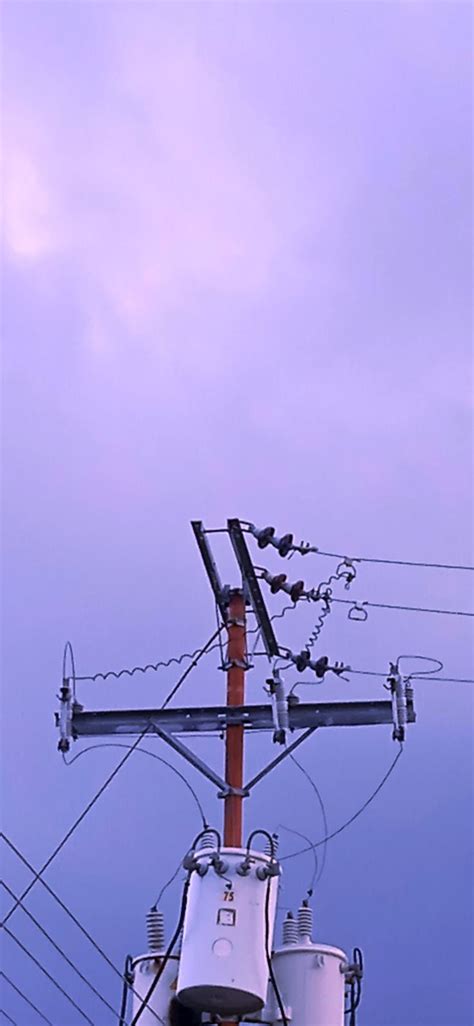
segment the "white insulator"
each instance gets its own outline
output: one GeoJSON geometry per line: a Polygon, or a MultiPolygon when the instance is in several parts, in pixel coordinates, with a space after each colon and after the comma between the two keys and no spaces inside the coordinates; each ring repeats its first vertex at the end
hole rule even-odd
{"type": "Polygon", "coordinates": [[[310,941],[312,940],[313,922],[313,911],[309,906],[307,900],[304,900],[297,913],[298,929],[299,938],[306,938],[310,941]]]}
{"type": "Polygon", "coordinates": [[[210,849],[215,850],[217,847],[217,838],[215,832],[211,830],[203,832],[200,838],[198,844],[199,849],[210,849]]]}
{"type": "Polygon", "coordinates": [[[299,939],[298,930],[298,926],[291,910],[287,915],[283,923],[283,945],[297,944],[299,939]]]}
{"type": "Polygon", "coordinates": [[[273,844],[267,839],[264,846],[264,854],[270,857],[276,857],[278,851],[279,843],[279,839],[277,835],[273,833],[272,838],[273,844]]]}
{"type": "Polygon", "coordinates": [[[155,908],[151,908],[147,915],[147,935],[148,945],[150,952],[159,952],[163,951],[165,944],[165,940],[164,917],[162,912],[155,908]]]}

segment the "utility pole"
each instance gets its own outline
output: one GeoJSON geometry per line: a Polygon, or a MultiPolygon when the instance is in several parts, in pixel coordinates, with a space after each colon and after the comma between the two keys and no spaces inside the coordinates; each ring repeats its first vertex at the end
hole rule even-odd
{"type": "MultiPolygon", "coordinates": [[[[226,674],[226,705],[179,707],[168,705],[181,683],[180,679],[161,707],[88,711],[75,699],[75,677],[63,679],[57,723],[60,735],[58,749],[64,753],[78,738],[154,734],[213,784],[224,803],[223,842],[219,831],[205,827],[182,862],[188,874],[182,901],[182,919],[167,950],[162,914],[154,905],[148,914],[149,952],[132,960],[135,1007],[132,1026],[172,1025],[171,1003],[218,1016],[222,1026],[228,1026],[263,1008],[271,1026],[343,1026],[348,1013],[353,1026],[360,997],[361,962],[357,954],[351,964],[342,950],[312,941],[312,911],[304,899],[295,919],[290,911],[284,924],[282,947],[272,947],[280,867],[268,829],[253,830],[245,844],[243,838],[243,802],[260,782],[318,729],[378,725],[392,726],[392,738],[401,743],[405,740],[407,725],[415,722],[412,686],[398,673],[398,663],[390,664],[386,687],[390,694],[385,700],[301,702],[294,689],[299,682],[293,680],[289,691],[277,666],[282,657],[293,674],[313,673],[319,684],[327,672],[339,675],[348,668],[323,656],[313,660],[310,646],[296,654],[279,643],[260,588],[262,578],[274,594],[280,589],[288,593],[293,603],[315,595],[305,590],[302,580],[288,585],[284,573],[276,576],[254,565],[245,532],[253,535],[260,549],[272,545],[283,559],[293,547],[291,534],[278,539],[273,527],[258,529],[247,522],[231,518],[220,531],[229,538],[239,571],[240,586],[223,585],[209,543],[210,533],[199,520],[191,523],[222,623],[228,635],[223,670],[226,674]],[[246,611],[254,616],[262,645],[271,667],[267,690],[271,700],[251,705],[245,703],[245,677],[248,665],[246,611]],[[252,778],[244,782],[244,733],[271,732],[278,752],[252,778]],[[225,737],[224,775],[199,757],[182,739],[205,732],[225,737]],[[266,852],[251,842],[258,833],[267,837],[266,852]],[[184,921],[183,941],[179,953],[172,953],[184,921]]],[[[194,665],[214,641],[215,634],[190,665],[194,665]]]]}
{"type": "MultiPolygon", "coordinates": [[[[234,590],[230,596],[227,621],[228,640],[227,655],[227,708],[243,707],[245,694],[246,643],[245,606],[243,590],[234,590]]],[[[227,726],[225,741],[225,779],[230,788],[243,791],[244,724],[227,726]]],[[[224,845],[231,847],[242,847],[243,794],[229,793],[224,800],[224,845]]]]}

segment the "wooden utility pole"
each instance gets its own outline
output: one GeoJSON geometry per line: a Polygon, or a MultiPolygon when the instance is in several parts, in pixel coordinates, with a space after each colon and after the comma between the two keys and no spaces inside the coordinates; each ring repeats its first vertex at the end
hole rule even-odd
{"type": "MultiPolygon", "coordinates": [[[[246,639],[245,614],[245,603],[243,592],[235,590],[230,597],[227,622],[228,634],[227,661],[227,707],[243,706],[245,693],[246,639]]],[[[225,753],[225,781],[232,788],[243,789],[244,728],[243,724],[228,726],[226,730],[225,753]]],[[[233,847],[242,847],[243,797],[237,794],[230,794],[224,798],[224,846],[233,847]]]]}

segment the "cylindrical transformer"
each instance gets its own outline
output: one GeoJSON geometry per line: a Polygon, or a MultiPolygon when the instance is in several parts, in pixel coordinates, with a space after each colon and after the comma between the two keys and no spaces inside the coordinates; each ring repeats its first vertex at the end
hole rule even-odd
{"type": "MultiPolygon", "coordinates": [[[[164,1026],[169,1026],[170,1021],[168,1016],[170,1003],[176,992],[179,959],[178,955],[172,955],[168,960],[150,999],[140,1016],[140,1026],[159,1026],[160,1019],[164,1026]]],[[[163,953],[148,952],[150,953],[140,956],[132,960],[133,982],[133,990],[132,1019],[138,1013],[163,962],[163,953]]]]}
{"type": "Polygon", "coordinates": [[[268,977],[267,951],[271,951],[278,885],[278,866],[270,856],[251,850],[236,848],[221,848],[218,868],[211,863],[211,856],[204,849],[195,852],[201,871],[192,873],[189,887],[179,968],[177,996],[181,1003],[200,1012],[216,1013],[221,1016],[241,1016],[260,1010],[265,1002],[268,977]],[[207,872],[201,873],[207,864],[207,872]]]}
{"type": "MultiPolygon", "coordinates": [[[[273,969],[284,1008],[291,1026],[344,1026],[344,996],[345,984],[344,967],[347,963],[347,958],[342,950],[322,944],[312,943],[287,945],[275,951],[272,958],[273,969]]],[[[280,1026],[282,1019],[280,1010],[270,983],[266,1015],[275,1026],[280,1026]]]]}

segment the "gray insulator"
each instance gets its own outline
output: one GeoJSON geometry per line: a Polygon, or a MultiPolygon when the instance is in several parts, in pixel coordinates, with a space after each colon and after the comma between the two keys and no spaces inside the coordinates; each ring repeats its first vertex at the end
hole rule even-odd
{"type": "Polygon", "coordinates": [[[217,844],[216,835],[214,831],[210,830],[203,833],[199,841],[198,845],[199,849],[209,849],[216,850],[217,844]]]}
{"type": "Polygon", "coordinates": [[[310,940],[312,939],[313,925],[313,911],[309,906],[307,900],[304,900],[298,911],[297,917],[298,925],[298,933],[301,938],[306,938],[310,940]]]}
{"type": "Polygon", "coordinates": [[[288,912],[283,924],[283,945],[290,945],[298,943],[298,928],[296,920],[295,920],[292,912],[288,912]]]}
{"type": "Polygon", "coordinates": [[[270,857],[272,856],[276,857],[278,851],[279,841],[278,835],[274,834],[272,835],[273,845],[273,852],[272,847],[269,840],[265,840],[264,850],[264,854],[270,857]]]}
{"type": "Polygon", "coordinates": [[[147,914],[147,933],[148,947],[150,952],[162,952],[165,946],[165,941],[164,918],[163,913],[155,908],[152,908],[147,914]]]}

